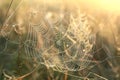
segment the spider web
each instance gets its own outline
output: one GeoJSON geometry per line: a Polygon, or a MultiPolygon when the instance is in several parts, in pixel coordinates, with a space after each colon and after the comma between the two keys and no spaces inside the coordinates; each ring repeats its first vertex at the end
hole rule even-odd
{"type": "MultiPolygon", "coordinates": [[[[10,29],[10,32],[6,33],[4,30],[1,32],[3,36],[8,36],[6,37],[5,38],[5,43],[1,49],[2,50],[6,51],[6,53],[10,53],[8,55],[19,53],[20,50],[22,54],[22,56],[20,57],[31,60],[34,59],[32,58],[37,59],[38,62],[47,66],[48,67],[52,67],[53,69],[53,70],[61,72],[70,71],[80,71],[86,68],[92,63],[93,63],[92,59],[93,53],[92,55],[92,50],[94,43],[95,42],[90,40],[95,40],[90,38],[92,38],[91,34],[90,27],[86,18],[84,19],[83,20],[83,15],[80,15],[80,16],[76,18],[71,14],[70,17],[70,23],[67,28],[63,28],[66,27],[61,24],[60,28],[55,25],[56,23],[53,24],[50,22],[49,21],[47,27],[45,24],[47,23],[41,23],[37,25],[35,25],[28,23],[26,34],[22,38],[21,40],[17,40],[20,39],[19,37],[13,40],[12,37],[13,39],[14,33],[13,35],[14,27],[10,29]],[[41,36],[42,33],[42,37],[39,38],[43,38],[43,51],[41,48],[37,48],[38,42],[38,36],[41,36]],[[54,34],[51,34],[52,33],[54,34]],[[20,46],[22,47],[19,47],[20,46]],[[13,49],[15,50],[12,50],[13,49]]],[[[1,44],[3,40],[1,38],[1,44]]],[[[59,22],[58,20],[57,22],[59,22]]],[[[5,53],[4,51],[3,53],[5,53]]]]}
{"type": "MultiPolygon", "coordinates": [[[[57,16],[57,19],[54,21],[48,19],[51,17],[47,18],[45,16],[44,21],[40,21],[40,23],[38,24],[31,24],[31,22],[28,22],[28,26],[27,24],[26,29],[27,30],[24,36],[21,36],[21,41],[19,37],[13,39],[14,33],[14,28],[15,26],[7,30],[7,33],[5,30],[7,29],[1,31],[1,33],[3,37],[1,37],[0,42],[1,46],[0,47],[0,54],[14,55],[22,52],[21,57],[29,60],[36,59],[38,63],[46,65],[49,69],[49,67],[56,71],[58,71],[64,73],[67,71],[71,71],[72,72],[77,71],[81,71],[85,69],[89,69],[93,68],[97,65],[102,63],[111,57],[109,56],[101,61],[97,61],[93,60],[93,57],[95,53],[100,51],[104,47],[102,42],[102,47],[95,51],[93,51],[94,44],[95,42],[95,38],[96,36],[92,34],[91,30],[91,24],[90,26],[89,21],[86,16],[85,14],[79,13],[77,16],[77,17],[72,14],[68,15],[69,19],[67,23],[64,18],[62,20],[61,16],[57,16]],[[43,45],[38,43],[41,38],[43,42],[43,45]],[[40,45],[43,47],[38,47],[38,45],[40,45]],[[64,23],[66,24],[68,25],[64,25],[64,23]]],[[[75,76],[73,77],[78,77],[83,79],[88,78],[88,76],[92,74],[92,75],[96,76],[96,79],[100,79],[107,80],[107,79],[95,73],[90,72],[89,71],[85,77],[81,77],[73,75],[68,73],[68,75],[75,76]]]]}
{"type": "MultiPolygon", "coordinates": [[[[77,72],[80,71],[87,69],[91,69],[107,60],[108,58],[105,59],[101,61],[97,61],[93,60],[93,55],[98,52],[103,48],[103,46],[94,52],[93,53],[93,48],[95,41],[95,36],[91,34],[90,30],[90,26],[87,21],[86,17],[85,15],[85,19],[80,19],[83,18],[83,15],[77,18],[74,18],[72,14],[70,17],[70,25],[66,28],[64,28],[65,26],[63,28],[54,26],[54,28],[56,35],[54,40],[55,40],[54,46],[50,47],[48,50],[52,51],[51,50],[54,52],[52,54],[48,54],[42,53],[47,56],[49,56],[45,59],[45,65],[47,65],[47,67],[51,67],[54,69],[52,70],[58,71],[64,73],[67,71],[77,72]],[[57,48],[58,50],[57,52],[53,49],[57,48]],[[49,57],[50,55],[50,58],[47,58],[49,57]]],[[[92,75],[93,75],[95,79],[98,79],[107,80],[107,79],[95,73],[89,71],[86,75],[87,76],[81,77],[76,76],[78,75],[73,75],[70,73],[66,74],[68,75],[82,79],[89,79],[88,77],[92,75]]],[[[49,51],[48,53],[50,53],[49,51]]]]}

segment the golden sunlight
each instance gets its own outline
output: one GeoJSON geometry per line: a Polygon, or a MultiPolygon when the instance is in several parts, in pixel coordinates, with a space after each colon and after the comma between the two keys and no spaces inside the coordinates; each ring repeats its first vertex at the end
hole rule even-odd
{"type": "MultiPolygon", "coordinates": [[[[73,5],[75,3],[75,5],[78,4],[79,6],[84,5],[84,6],[89,8],[103,9],[103,10],[108,10],[108,11],[117,11],[118,12],[119,11],[120,12],[120,0],[43,0],[43,1],[42,0],[34,0],[34,1],[37,1],[38,3],[41,3],[41,1],[46,3],[53,3],[54,4],[54,3],[66,3],[66,2],[73,5]]],[[[30,0],[25,0],[29,2],[30,0]]],[[[32,1],[32,0],[31,0],[32,1]]]]}
{"type": "Polygon", "coordinates": [[[101,7],[108,10],[120,10],[120,0],[102,0],[96,1],[98,0],[94,0],[96,3],[97,4],[101,7]]]}
{"type": "Polygon", "coordinates": [[[120,0],[78,0],[79,2],[83,2],[85,4],[89,5],[93,7],[104,9],[110,11],[117,11],[118,12],[119,11],[120,13],[120,0]]]}
{"type": "Polygon", "coordinates": [[[81,4],[85,6],[86,7],[91,8],[94,9],[92,8],[98,9],[102,10],[100,9],[105,10],[112,12],[120,12],[120,0],[67,0],[69,3],[71,1],[73,3],[77,3],[78,5],[78,2],[80,6],[81,4]]]}

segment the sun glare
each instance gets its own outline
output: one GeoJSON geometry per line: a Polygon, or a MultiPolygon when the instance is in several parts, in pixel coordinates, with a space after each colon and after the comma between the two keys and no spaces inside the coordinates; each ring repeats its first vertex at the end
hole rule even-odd
{"type": "Polygon", "coordinates": [[[120,0],[79,0],[80,2],[84,2],[84,4],[87,4],[93,6],[97,8],[100,8],[111,11],[120,11],[120,0]]]}
{"type": "Polygon", "coordinates": [[[120,10],[120,6],[119,8],[120,4],[120,0],[100,0],[100,6],[103,8],[110,10],[120,10]]]}
{"type": "Polygon", "coordinates": [[[74,2],[78,3],[79,1],[79,5],[83,4],[82,5],[84,4],[86,8],[87,5],[88,8],[92,8],[101,9],[109,11],[113,11],[117,12],[115,11],[120,12],[120,0],[67,0],[68,2],[72,1],[70,2],[74,2]]]}

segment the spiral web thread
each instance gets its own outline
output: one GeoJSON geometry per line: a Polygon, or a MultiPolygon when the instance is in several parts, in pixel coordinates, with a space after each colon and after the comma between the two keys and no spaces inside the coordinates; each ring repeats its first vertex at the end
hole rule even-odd
{"type": "MultiPolygon", "coordinates": [[[[44,64],[48,67],[52,67],[53,69],[53,70],[61,72],[65,74],[67,73],[65,72],[68,71],[81,71],[87,68],[88,69],[94,68],[97,64],[100,64],[106,60],[100,61],[94,61],[92,57],[95,53],[101,50],[101,48],[94,52],[92,51],[95,40],[95,35],[94,37],[91,33],[90,27],[92,26],[89,24],[89,20],[88,20],[86,15],[82,14],[77,14],[80,16],[76,18],[71,13],[70,20],[68,27],[66,29],[66,25],[65,25],[58,21],[62,19],[54,20],[59,23],[53,23],[52,25],[54,30],[55,35],[56,34],[53,41],[55,42],[52,46],[43,52],[43,55],[45,62],[44,64]],[[59,24],[60,23],[62,24],[59,24]],[[61,26],[58,26],[59,25],[61,26]]],[[[103,80],[107,80],[107,79],[97,74],[92,72],[89,72],[85,75],[87,76],[81,77],[70,73],[66,74],[69,75],[80,79],[89,79],[89,76],[94,76],[94,78],[103,80]]],[[[52,21],[50,22],[52,23],[52,21]]]]}
{"type": "MultiPolygon", "coordinates": [[[[43,33],[42,35],[44,38],[45,39],[47,39],[47,40],[43,40],[45,41],[49,40],[46,37],[51,33],[49,32],[45,32],[45,31],[49,31],[49,28],[43,28],[42,25],[35,26],[34,24],[33,27],[30,23],[28,27],[27,26],[28,31],[26,33],[25,39],[22,44],[18,41],[17,42],[9,40],[10,39],[12,39],[9,37],[12,37],[12,32],[13,28],[8,34],[8,39],[6,39],[7,46],[4,45],[5,50],[3,49],[5,52],[8,49],[11,44],[13,44],[17,46],[17,51],[18,49],[18,45],[22,45],[24,46],[24,52],[26,56],[24,57],[29,58],[34,58],[40,59],[42,55],[43,59],[45,54],[46,55],[51,58],[47,60],[46,59],[45,57],[45,62],[46,60],[49,64],[48,66],[54,65],[57,69],[58,66],[60,66],[59,68],[68,70],[73,71],[80,70],[88,66],[88,65],[91,61],[90,59],[92,55],[91,56],[90,52],[92,48],[93,44],[91,44],[89,40],[90,40],[90,36],[89,25],[88,25],[86,20],[82,22],[81,17],[75,18],[71,15],[70,18],[70,23],[67,28],[66,30],[60,28],[53,25],[54,26],[53,30],[55,31],[51,31],[51,32],[55,32],[55,34],[51,46],[54,46],[47,50],[45,47],[43,52],[40,52],[40,49],[36,49],[37,44],[38,40],[39,32],[43,33]],[[53,60],[52,59],[53,56],[55,56],[55,59],[59,59],[57,61],[53,60]],[[10,45],[8,45],[9,43],[10,45]]],[[[6,33],[2,32],[3,36],[7,35],[6,33]]],[[[49,44],[48,42],[47,46],[49,44]]],[[[13,47],[12,47],[13,49],[15,48],[13,47]]],[[[18,52],[15,50],[14,50],[14,51],[18,52]]],[[[23,49],[22,47],[21,49],[23,49]]]]}
{"type": "Polygon", "coordinates": [[[68,30],[63,30],[58,27],[55,27],[56,32],[58,32],[55,38],[57,38],[59,39],[55,41],[55,46],[57,47],[58,51],[58,53],[53,53],[56,55],[58,55],[58,57],[60,60],[59,64],[55,64],[55,69],[62,70],[76,71],[81,70],[87,67],[91,61],[90,59],[92,56],[90,52],[92,48],[93,44],[92,45],[89,41],[90,39],[89,35],[90,36],[89,26],[87,26],[87,22],[79,22],[81,18],[82,17],[80,17],[76,19],[71,15],[70,18],[70,24],[67,29],[68,30]],[[64,31],[66,32],[63,32],[64,31]]]}
{"type": "Polygon", "coordinates": [[[50,26],[43,25],[46,23],[40,23],[39,25],[35,25],[29,24],[29,26],[27,26],[27,31],[25,36],[25,40],[22,41],[22,43],[18,40],[19,38],[12,40],[13,36],[14,27],[10,28],[9,32],[7,33],[3,31],[1,31],[2,36],[6,36],[7,35],[9,37],[2,38],[0,42],[5,44],[2,45],[4,46],[0,46],[1,53],[5,53],[9,55],[14,54],[19,52],[19,50],[22,50],[24,54],[23,53],[22,57],[30,60],[34,58],[38,60],[38,62],[47,66],[48,67],[52,67],[53,69],[53,70],[61,72],[70,71],[79,71],[84,69],[88,67],[91,63],[95,63],[96,62],[92,61],[92,57],[94,52],[92,54],[92,48],[94,43],[95,42],[90,40],[95,40],[90,38],[92,38],[90,29],[90,25],[87,23],[89,23],[85,16],[81,14],[79,14],[79,17],[75,18],[71,13],[70,17],[70,21],[67,28],[61,22],[60,26],[53,24],[49,23],[52,25],[52,30],[50,26]],[[41,48],[36,48],[38,40],[38,35],[39,37],[42,33],[43,43],[50,46],[44,46],[44,47],[41,51],[41,48]],[[51,32],[53,32],[54,33],[51,39],[51,32]],[[23,47],[19,49],[19,45],[22,45],[23,47]],[[52,43],[48,43],[51,42],[52,40],[52,43]],[[15,50],[10,50],[13,49],[15,50]],[[11,46],[12,44],[12,48],[11,46]]]}
{"type": "MultiPolygon", "coordinates": [[[[0,38],[2,45],[1,47],[0,45],[0,50],[2,54],[13,55],[17,54],[19,51],[20,50],[24,51],[22,57],[26,59],[31,60],[34,58],[38,60],[38,62],[47,66],[47,67],[51,67],[56,71],[63,72],[63,73],[67,71],[79,71],[89,67],[90,64],[95,63],[101,63],[105,61],[106,59],[100,62],[96,62],[92,60],[92,56],[93,56],[95,52],[92,52],[93,42],[94,44],[94,39],[91,39],[92,37],[90,29],[89,21],[87,19],[85,15],[79,14],[79,17],[75,17],[71,13],[69,23],[67,26],[62,24],[59,20],[61,21],[61,19],[58,20],[57,23],[49,23],[53,27],[51,27],[45,24],[47,23],[41,22],[41,23],[37,25],[33,25],[29,23],[29,26],[27,26],[27,31],[25,36],[25,40],[21,41],[24,43],[20,43],[19,38],[13,39],[12,39],[14,35],[13,30],[14,32],[14,27],[10,28],[8,32],[6,34],[6,31],[1,31],[1,34],[4,36],[9,36],[1,39],[0,38]],[[38,35],[39,37],[42,33],[43,42],[44,40],[44,46],[46,43],[46,47],[45,45],[42,51],[41,48],[36,49],[37,44],[38,40],[38,35]],[[54,33],[52,39],[50,36],[52,32],[54,33]],[[21,45],[24,47],[20,48],[19,49],[19,45],[21,45]],[[52,41],[52,44],[48,42],[52,41]],[[61,26],[58,26],[59,25],[61,26]],[[47,46],[48,45],[50,46],[47,46]]],[[[99,78],[105,80],[105,78],[94,73],[90,72],[86,77],[92,74],[93,74],[99,78]]],[[[72,75],[71,76],[77,77],[79,76],[72,75]]],[[[97,64],[93,66],[93,67],[97,65],[97,64]]],[[[102,47],[103,49],[103,46],[102,47]]]]}

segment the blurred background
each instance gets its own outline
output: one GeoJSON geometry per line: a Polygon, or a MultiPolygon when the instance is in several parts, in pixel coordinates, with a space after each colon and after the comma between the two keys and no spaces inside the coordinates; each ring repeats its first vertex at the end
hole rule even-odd
{"type": "MultiPolygon", "coordinates": [[[[47,64],[42,65],[42,63],[36,71],[34,71],[34,69],[35,65],[40,64],[31,60],[31,61],[21,58],[17,59],[18,57],[18,52],[16,51],[16,47],[10,47],[10,50],[6,51],[7,52],[0,52],[0,80],[7,80],[3,77],[7,77],[3,74],[3,70],[6,70],[6,74],[10,76],[10,77],[14,76],[18,80],[17,77],[19,77],[31,72],[33,69],[34,73],[33,71],[29,76],[23,78],[22,80],[119,80],[120,78],[120,4],[119,6],[120,1],[118,0],[12,0],[0,0],[0,28],[2,31],[3,25],[7,20],[7,24],[10,29],[12,25],[18,24],[21,26],[28,26],[27,22],[28,22],[33,25],[36,25],[41,24],[45,30],[42,30],[41,33],[44,37],[48,37],[47,38],[43,38],[43,41],[47,40],[45,41],[47,42],[42,44],[45,46],[45,50],[51,46],[54,42],[56,40],[61,40],[63,35],[60,38],[60,34],[62,34],[62,32],[60,33],[56,33],[58,32],[53,29],[56,28],[64,32],[71,24],[76,24],[76,25],[81,24],[83,24],[78,22],[83,20],[83,22],[87,20],[88,20],[88,25],[90,25],[90,34],[86,36],[89,36],[94,35],[94,39],[92,41],[92,48],[90,52],[92,56],[91,63],[85,68],[81,70],[75,71],[63,71],[60,69],[54,70],[53,68],[49,67],[48,69],[47,64]],[[44,36],[42,33],[44,33],[51,25],[53,30],[55,31],[50,31],[47,35],[44,36]],[[10,54],[16,52],[15,55],[11,55],[9,56],[4,53],[10,54]],[[71,19],[71,15],[72,15],[74,19],[72,23],[71,19]],[[44,19],[49,22],[48,23],[44,22],[44,19]],[[52,39],[50,41],[46,39],[50,39],[52,39]],[[56,35],[59,36],[59,37],[56,37],[56,35]],[[55,32],[55,34],[51,33],[55,32]],[[75,23],[73,22],[76,21],[75,23]]],[[[57,42],[55,47],[54,45],[54,49],[49,52],[53,52],[60,51],[64,51],[64,48],[63,43],[59,43],[62,45],[58,45],[57,42]]],[[[4,38],[0,36],[0,50],[2,51],[6,38],[4,40],[4,38]]],[[[88,32],[87,31],[87,26],[83,31],[83,35],[88,32]]],[[[70,42],[66,39],[62,40],[65,42],[70,42]]],[[[51,56],[53,59],[57,60],[55,56],[51,56]]],[[[70,35],[73,36],[72,31],[71,29],[70,35]]],[[[19,34],[14,37],[19,37],[19,34]]],[[[75,28],[74,25],[71,27],[75,28]]],[[[80,51],[79,47],[77,50],[80,51]]],[[[12,46],[14,45],[10,44],[8,44],[12,46]]],[[[88,44],[84,44],[85,46],[88,44]]],[[[39,40],[42,41],[42,39],[39,40]]],[[[84,38],[79,38],[82,39],[84,38]]]]}

